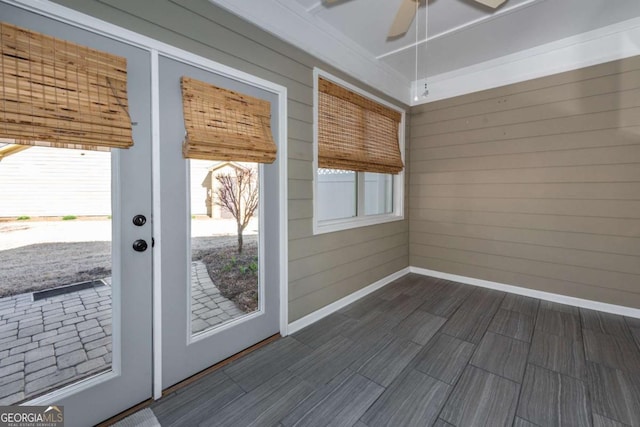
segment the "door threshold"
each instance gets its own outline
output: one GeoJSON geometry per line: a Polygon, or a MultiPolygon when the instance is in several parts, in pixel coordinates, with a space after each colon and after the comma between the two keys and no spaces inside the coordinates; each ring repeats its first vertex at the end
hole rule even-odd
{"type": "Polygon", "coordinates": [[[252,352],[257,350],[281,338],[281,335],[278,333],[263,340],[227,358],[189,377],[162,391],[162,398],[182,388],[195,382],[209,374],[252,352]]]}
{"type": "MultiPolygon", "coordinates": [[[[259,349],[281,338],[281,334],[276,334],[257,343],[252,346],[221,361],[166,389],[162,393],[162,398],[197,381],[202,378],[211,373],[250,353],[259,349]]],[[[129,416],[137,412],[150,406],[155,401],[150,398],[96,425],[96,427],[108,427],[129,416]]]]}
{"type": "Polygon", "coordinates": [[[95,427],[106,427],[110,426],[135,413],[148,407],[153,403],[153,399],[150,398],[108,419],[96,425],[95,427]]]}

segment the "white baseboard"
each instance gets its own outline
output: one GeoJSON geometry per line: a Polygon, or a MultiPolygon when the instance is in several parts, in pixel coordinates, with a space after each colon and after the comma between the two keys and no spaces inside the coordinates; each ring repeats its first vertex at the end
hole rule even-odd
{"type": "Polygon", "coordinates": [[[407,267],[377,281],[372,284],[353,293],[320,309],[305,316],[289,324],[287,330],[288,334],[294,333],[305,327],[310,325],[352,303],[379,289],[410,272],[410,268],[407,267]]]}
{"type": "Polygon", "coordinates": [[[475,286],[498,290],[510,293],[531,297],[558,303],[580,307],[604,312],[636,318],[640,318],[640,309],[633,308],[584,299],[552,293],[536,290],[474,278],[441,272],[412,266],[409,269],[411,273],[434,277],[462,283],[475,286]]]}
{"type": "Polygon", "coordinates": [[[372,284],[353,293],[320,309],[289,324],[287,330],[287,334],[292,334],[306,327],[381,288],[395,280],[409,273],[413,273],[443,279],[475,286],[497,290],[509,293],[531,297],[553,302],[636,318],[640,318],[640,309],[633,308],[573,297],[516,286],[432,270],[411,266],[398,271],[377,281],[372,284]]]}

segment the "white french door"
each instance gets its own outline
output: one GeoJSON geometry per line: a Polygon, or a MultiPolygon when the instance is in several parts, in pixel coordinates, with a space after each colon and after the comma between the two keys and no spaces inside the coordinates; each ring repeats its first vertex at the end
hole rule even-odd
{"type": "MultiPolygon", "coordinates": [[[[0,303],[31,313],[42,313],[42,331],[34,332],[28,343],[16,331],[16,344],[8,344],[11,322],[0,318],[0,331],[7,356],[24,351],[21,372],[12,372],[9,404],[63,405],[67,427],[94,425],[148,399],[184,379],[280,331],[287,321],[282,301],[286,299],[286,118],[286,89],[144,38],[149,48],[141,48],[100,33],[87,30],[48,16],[50,10],[7,0],[0,0],[0,13],[3,21],[127,58],[129,112],[133,127],[134,147],[100,154],[95,161],[106,167],[108,213],[103,217],[109,252],[92,254],[109,260],[104,276],[88,289],[96,295],[83,295],[84,289],[66,295],[45,296],[31,307],[14,307],[12,301],[0,303]],[[187,76],[271,102],[273,137],[279,147],[278,160],[268,165],[185,161],[181,149],[185,134],[179,77],[187,76]],[[260,201],[244,231],[244,253],[235,255],[236,235],[233,219],[215,203],[217,175],[246,171],[260,201]],[[236,291],[233,283],[213,274],[214,270],[225,273],[234,269],[243,285],[236,291]],[[163,49],[174,53],[157,55],[163,49]]],[[[52,5],[64,20],[84,25],[82,17],[52,5]]],[[[56,155],[46,160],[55,171],[69,173],[68,163],[56,163],[56,155]]],[[[37,327],[37,319],[25,319],[25,329],[37,327]]],[[[76,177],[79,182],[89,179],[79,171],[76,177]]],[[[94,158],[93,154],[79,153],[83,160],[94,158]]],[[[2,168],[13,159],[5,159],[2,168]]],[[[79,191],[74,197],[86,197],[79,191]]],[[[95,240],[88,232],[86,240],[95,240]]],[[[18,154],[34,152],[32,148],[18,154]]]]}
{"type": "MultiPolygon", "coordinates": [[[[152,396],[152,241],[151,218],[152,195],[151,178],[151,63],[150,52],[61,22],[0,1],[0,15],[3,21],[127,58],[129,111],[133,125],[134,146],[126,150],[113,150],[109,153],[95,153],[76,150],[30,148],[6,159],[0,167],[10,167],[11,163],[37,156],[45,159],[39,168],[49,168],[48,182],[70,174],[75,162],[81,165],[91,161],[92,168],[79,169],[73,180],[82,183],[104,178],[106,185],[100,221],[73,224],[69,221],[59,223],[79,235],[74,242],[81,254],[90,259],[95,246],[111,248],[93,255],[105,264],[103,276],[87,289],[56,295],[43,294],[41,299],[20,295],[4,298],[6,307],[16,301],[14,306],[23,321],[27,315],[30,323],[18,324],[15,345],[5,340],[7,352],[22,360],[22,370],[14,373],[16,393],[8,398],[11,404],[64,406],[65,425],[69,427],[94,425],[152,396]],[[105,227],[105,241],[93,242],[92,231],[99,227],[105,227]],[[104,176],[97,177],[96,168],[104,168],[104,176]],[[80,230],[88,230],[85,237],[80,230]],[[32,335],[29,328],[36,328],[32,335]]],[[[87,192],[65,193],[67,207],[80,200],[96,196],[95,187],[88,186],[87,192]]],[[[24,180],[31,180],[31,169],[24,167],[24,180]]],[[[78,265],[71,270],[82,270],[86,266],[78,265]]],[[[8,319],[2,326],[11,325],[8,319]]]]}
{"type": "Polygon", "coordinates": [[[183,159],[181,146],[185,136],[180,78],[187,76],[221,87],[271,101],[273,139],[278,140],[279,125],[278,98],[276,94],[216,73],[199,66],[161,55],[159,59],[160,117],[160,190],[162,307],[162,389],[166,388],[254,344],[279,332],[280,320],[281,246],[279,161],[270,165],[183,159]],[[219,203],[220,175],[228,175],[234,183],[240,175],[252,175],[251,187],[258,192],[259,205],[244,232],[243,253],[237,253],[236,228],[234,217],[219,203]]]}

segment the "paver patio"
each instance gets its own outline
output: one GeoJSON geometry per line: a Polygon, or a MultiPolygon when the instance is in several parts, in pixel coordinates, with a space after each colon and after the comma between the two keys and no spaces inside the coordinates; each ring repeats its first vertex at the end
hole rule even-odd
{"type": "Polygon", "coordinates": [[[198,333],[229,320],[239,317],[245,314],[230,300],[223,296],[211,280],[208,274],[205,264],[199,260],[192,263],[192,286],[191,293],[192,305],[192,334],[198,333]]]}
{"type": "MultiPolygon", "coordinates": [[[[47,392],[64,385],[109,369],[111,365],[111,342],[112,326],[110,286],[101,286],[34,301],[31,292],[0,299],[0,405],[9,405],[47,392]]],[[[244,314],[233,302],[222,296],[207,274],[205,265],[200,261],[192,263],[192,332],[196,333],[244,314]]]]}

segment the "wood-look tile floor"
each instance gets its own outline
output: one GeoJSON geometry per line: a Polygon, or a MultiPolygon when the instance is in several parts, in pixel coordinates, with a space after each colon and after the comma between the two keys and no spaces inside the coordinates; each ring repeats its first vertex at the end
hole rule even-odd
{"type": "Polygon", "coordinates": [[[417,275],[408,275],[361,300],[288,337],[276,341],[250,354],[153,404],[152,408],[162,426],[386,426],[640,426],[640,320],[593,311],[417,275]]]}

